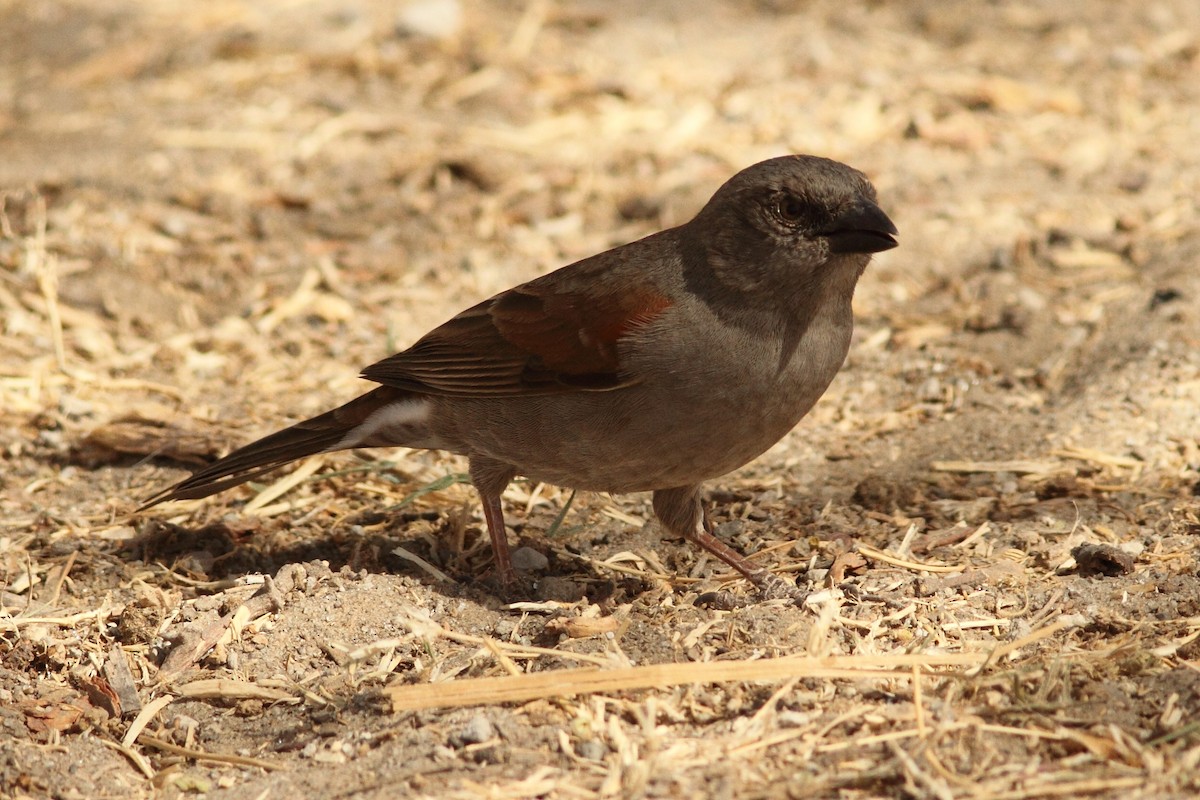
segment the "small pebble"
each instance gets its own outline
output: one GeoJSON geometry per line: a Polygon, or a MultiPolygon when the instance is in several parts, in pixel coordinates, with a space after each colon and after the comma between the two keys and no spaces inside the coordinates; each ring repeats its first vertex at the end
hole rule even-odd
{"type": "Polygon", "coordinates": [[[546,570],[549,565],[549,560],[545,555],[529,547],[521,547],[514,551],[511,556],[514,569],[523,572],[538,572],[546,570]]]}
{"type": "Polygon", "coordinates": [[[602,761],[607,753],[607,749],[603,743],[595,740],[589,740],[580,743],[577,748],[578,755],[583,758],[594,761],[602,761]]]}
{"type": "Polygon", "coordinates": [[[491,740],[495,734],[494,727],[484,714],[480,713],[472,717],[459,734],[459,738],[464,745],[477,744],[491,740]]]}

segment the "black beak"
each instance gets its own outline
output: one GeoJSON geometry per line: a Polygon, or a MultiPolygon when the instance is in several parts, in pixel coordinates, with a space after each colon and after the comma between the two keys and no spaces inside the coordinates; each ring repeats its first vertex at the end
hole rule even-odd
{"type": "Polygon", "coordinates": [[[837,216],[821,234],[827,238],[832,252],[842,254],[866,254],[879,252],[896,247],[898,243],[895,237],[898,233],[897,228],[882,210],[872,202],[863,200],[837,216]]]}

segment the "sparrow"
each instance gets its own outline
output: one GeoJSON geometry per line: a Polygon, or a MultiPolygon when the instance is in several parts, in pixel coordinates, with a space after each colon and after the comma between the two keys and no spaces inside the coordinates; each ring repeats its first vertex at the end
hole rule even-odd
{"type": "Polygon", "coordinates": [[[139,511],[165,501],[207,497],[312,454],[371,447],[436,448],[468,457],[470,480],[478,491],[500,581],[515,581],[501,503],[503,490],[517,475],[566,488],[617,493],[651,491],[654,513],[666,530],[697,544],[751,581],[763,596],[797,597],[797,589],[714,536],[701,498],[701,485],[749,463],[788,433],[823,395],[846,358],[852,335],[852,294],[873,253],[897,247],[897,228],[877,204],[875,190],[864,174],[839,162],[811,155],[791,155],[759,162],[728,179],[691,221],[569,265],[505,291],[459,313],[403,351],[364,368],[360,376],[379,385],[344,405],[250,443],[153,496],[139,511]]]}

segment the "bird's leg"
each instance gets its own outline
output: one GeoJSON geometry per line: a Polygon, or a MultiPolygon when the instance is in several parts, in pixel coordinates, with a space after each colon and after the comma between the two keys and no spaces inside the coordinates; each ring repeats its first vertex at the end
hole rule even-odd
{"type": "Polygon", "coordinates": [[[516,578],[511,559],[501,501],[501,494],[515,475],[515,471],[511,466],[483,457],[471,457],[469,464],[469,473],[473,484],[481,497],[484,516],[492,547],[496,573],[502,585],[511,586],[516,582],[516,578]]]}
{"type": "Polygon", "coordinates": [[[656,515],[665,527],[699,546],[738,571],[755,586],[763,599],[789,599],[801,604],[808,595],[794,585],[756,564],[712,534],[711,524],[700,500],[699,485],[654,491],[653,504],[656,515]]]}
{"type": "Polygon", "coordinates": [[[515,574],[513,569],[507,537],[500,495],[481,495],[484,517],[492,545],[495,569],[502,584],[509,585],[515,582],[515,574]]]}

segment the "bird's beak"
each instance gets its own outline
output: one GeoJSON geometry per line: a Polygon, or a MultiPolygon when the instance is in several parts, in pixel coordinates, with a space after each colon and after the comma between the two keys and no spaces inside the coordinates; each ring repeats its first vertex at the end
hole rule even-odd
{"type": "Polygon", "coordinates": [[[896,247],[898,243],[895,237],[898,233],[897,228],[883,211],[872,202],[864,200],[855,204],[835,218],[829,226],[820,233],[827,238],[832,252],[842,254],[866,254],[879,252],[896,247]]]}

